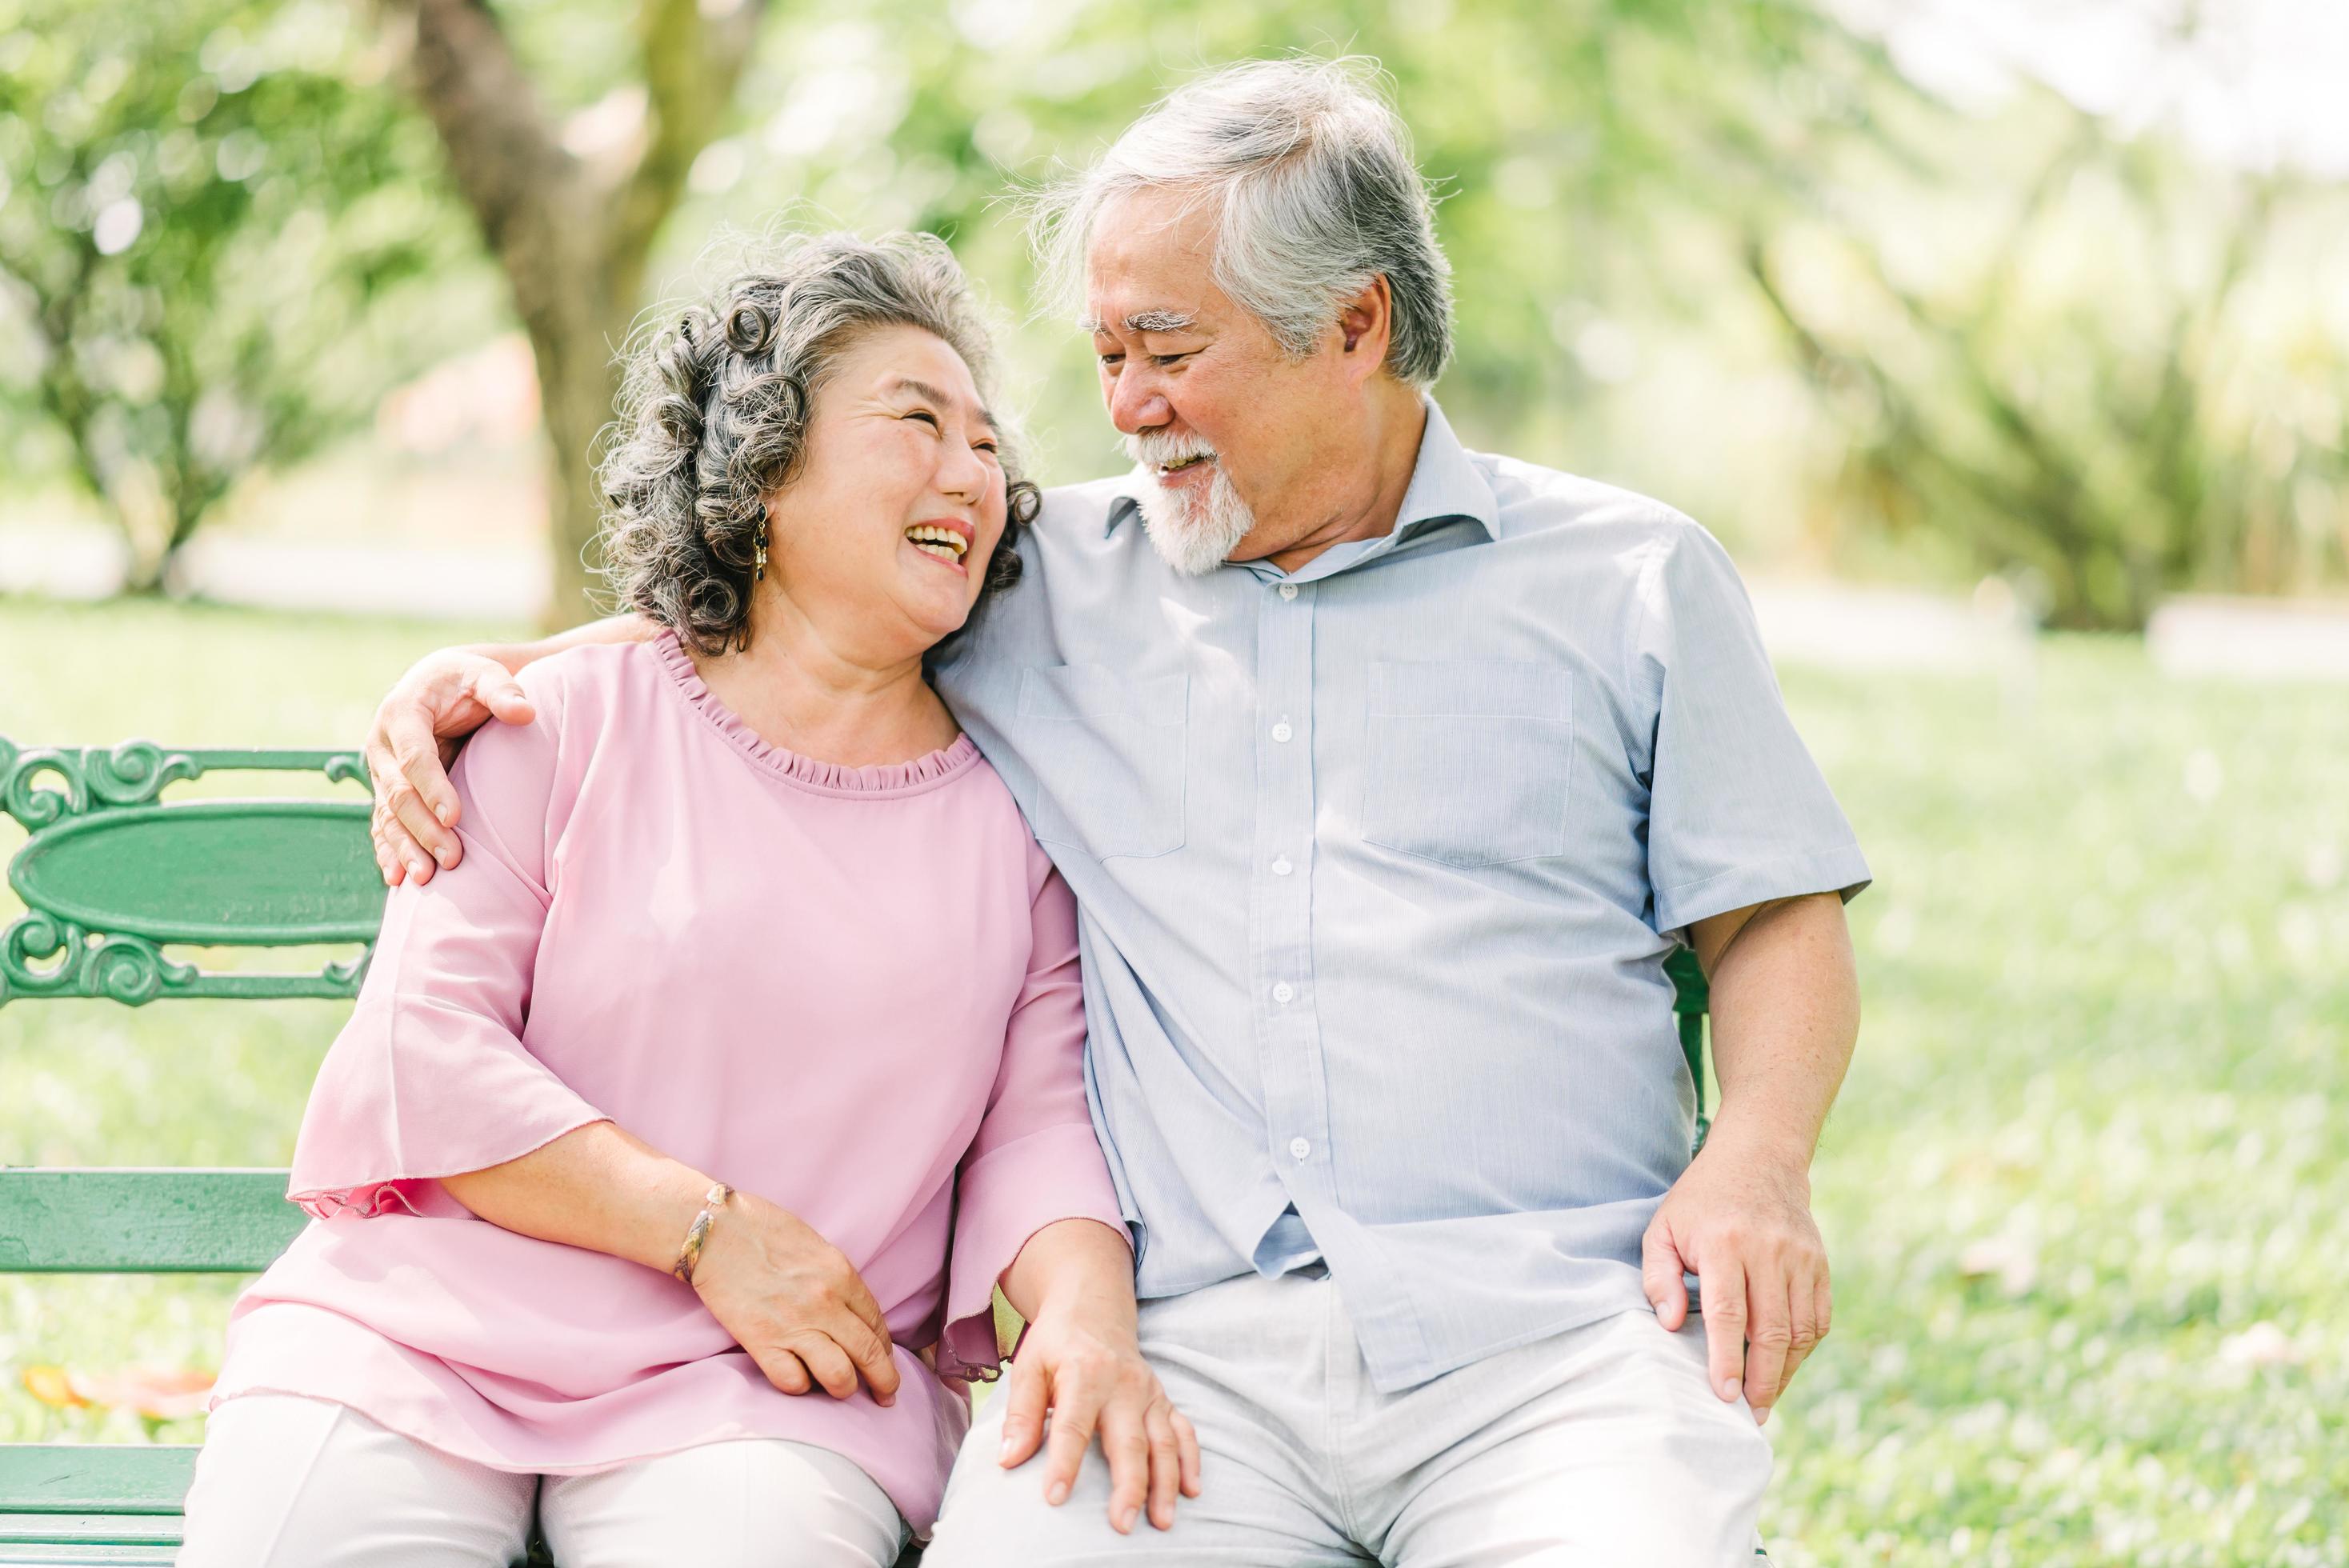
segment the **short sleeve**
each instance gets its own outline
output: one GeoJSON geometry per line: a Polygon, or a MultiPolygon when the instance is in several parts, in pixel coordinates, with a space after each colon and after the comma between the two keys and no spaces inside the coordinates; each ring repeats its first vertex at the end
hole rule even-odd
{"type": "Polygon", "coordinates": [[[1111,1178],[1090,1118],[1083,1079],[1085,1033],[1073,895],[1031,841],[1031,954],[1029,971],[1010,1016],[1000,1068],[977,1135],[958,1169],[940,1370],[957,1377],[985,1376],[999,1363],[991,1308],[993,1292],[1029,1239],[1049,1224],[1071,1218],[1094,1219],[1127,1235],[1111,1178]]]}
{"type": "Polygon", "coordinates": [[[1650,772],[1649,872],[1656,930],[1677,936],[1695,921],[1775,899],[1833,891],[1848,902],[1871,878],[1851,828],[1785,710],[1748,597],[1726,552],[1702,527],[1676,516],[1641,574],[1630,661],[1633,676],[1656,704],[1650,772]]]}
{"type": "Polygon", "coordinates": [[[426,1180],[500,1165],[602,1116],[531,1053],[523,1039],[537,951],[548,904],[548,849],[555,810],[558,707],[535,691],[540,716],[528,726],[489,725],[469,743],[450,774],[460,805],[458,832],[464,851],[457,867],[394,890],[356,1008],[320,1066],[297,1138],[287,1196],[317,1218],[418,1209],[426,1180]]]}

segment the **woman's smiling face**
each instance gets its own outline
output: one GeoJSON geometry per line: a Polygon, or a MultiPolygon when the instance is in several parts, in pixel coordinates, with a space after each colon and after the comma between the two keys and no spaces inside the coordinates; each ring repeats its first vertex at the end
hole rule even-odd
{"type": "Polygon", "coordinates": [[[839,646],[843,637],[883,660],[916,656],[962,625],[976,601],[1006,523],[1007,489],[996,430],[966,362],[944,340],[916,326],[891,325],[868,329],[844,348],[813,400],[798,474],[770,497],[770,579],[839,646]]]}

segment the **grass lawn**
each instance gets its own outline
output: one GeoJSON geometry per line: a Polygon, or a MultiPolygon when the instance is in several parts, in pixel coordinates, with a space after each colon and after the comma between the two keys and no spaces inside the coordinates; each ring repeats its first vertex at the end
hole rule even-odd
{"type": "MultiPolygon", "coordinates": [[[[2323,1564],[2349,1563],[2349,693],[2162,680],[2127,642],[2061,638],[2046,645],[2029,690],[1984,676],[1786,671],[1789,700],[1869,851],[1878,882],[1851,908],[1868,1003],[1861,1049],[1817,1162],[1816,1196],[1837,1269],[1836,1330],[1771,1424],[1780,1463],[1764,1523],[1777,1560],[1791,1564],[2323,1564]]],[[[78,610],[0,599],[0,732],[26,743],[161,741],[313,747],[356,740],[383,686],[450,628],[134,605],[78,610]]],[[[0,1011],[0,1162],[280,1163],[340,1005],[25,1003],[0,1011]]],[[[141,1439],[136,1416],[44,1407],[23,1389],[24,1367],[212,1366],[233,1282],[0,1280],[0,1439],[141,1439]]],[[[191,1420],[154,1429],[164,1441],[198,1437],[191,1420]]]]}

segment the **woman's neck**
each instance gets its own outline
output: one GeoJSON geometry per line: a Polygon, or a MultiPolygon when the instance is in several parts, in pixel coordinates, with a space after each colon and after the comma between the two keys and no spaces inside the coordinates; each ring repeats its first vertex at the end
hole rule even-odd
{"type": "Polygon", "coordinates": [[[921,654],[894,659],[876,657],[867,649],[843,647],[799,610],[778,588],[761,592],[753,611],[749,645],[718,656],[692,654],[695,665],[710,692],[763,740],[810,759],[850,767],[880,766],[913,760],[953,744],[959,728],[923,677],[921,654]]]}

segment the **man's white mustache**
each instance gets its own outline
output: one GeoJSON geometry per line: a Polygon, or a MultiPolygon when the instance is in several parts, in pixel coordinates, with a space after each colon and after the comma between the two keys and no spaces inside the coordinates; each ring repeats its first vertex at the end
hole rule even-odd
{"type": "Polygon", "coordinates": [[[1212,447],[1193,438],[1145,434],[1127,438],[1124,444],[1130,459],[1136,463],[1156,469],[1194,458],[1214,458],[1216,454],[1212,447]]]}

